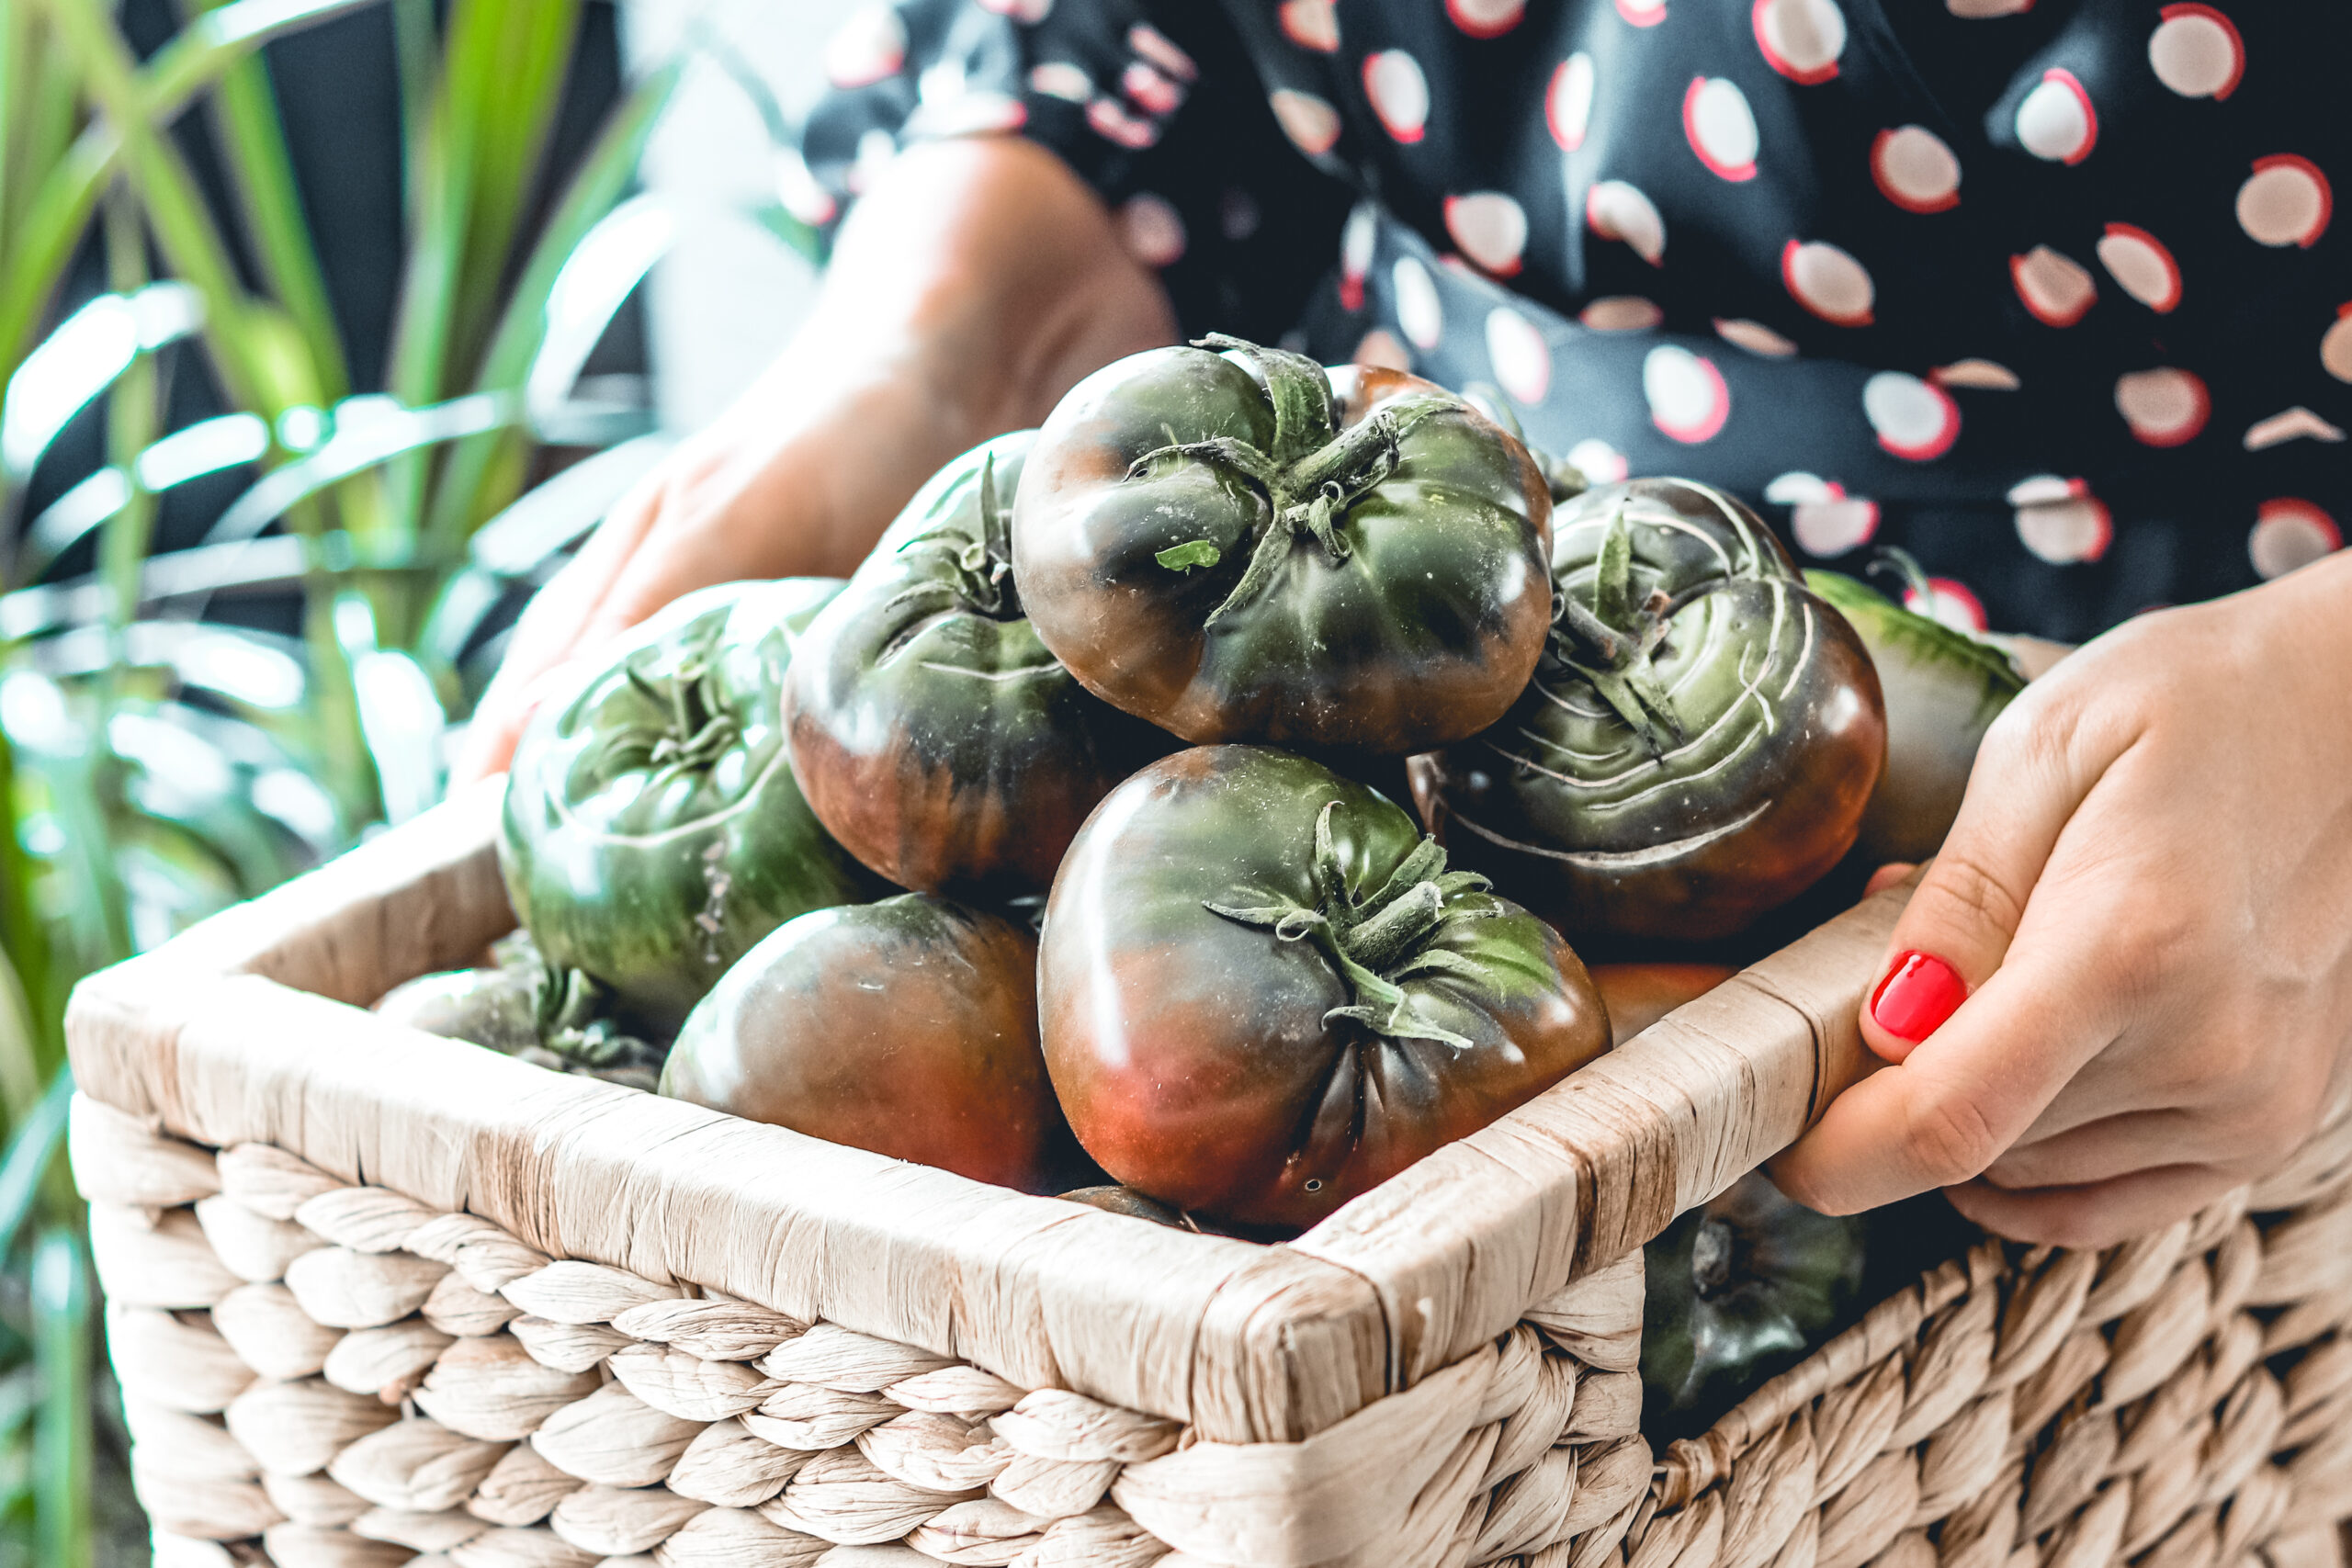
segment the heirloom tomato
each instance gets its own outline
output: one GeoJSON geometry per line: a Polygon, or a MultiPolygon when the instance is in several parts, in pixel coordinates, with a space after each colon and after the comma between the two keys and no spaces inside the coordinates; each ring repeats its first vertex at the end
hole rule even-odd
{"type": "Polygon", "coordinates": [[[1928,616],[1913,613],[1850,576],[1818,570],[1805,573],[1808,585],[1840,612],[1858,632],[1871,657],[1883,691],[1888,733],[1886,767],[1863,817],[1859,842],[1862,851],[1879,863],[1924,861],[1937,852],[1957,815],[1982,738],[1994,720],[2024,688],[2025,681],[2006,653],[1928,616]]]}
{"type": "Polygon", "coordinates": [[[1721,964],[1672,962],[1620,962],[1593,964],[1589,969],[1605,1005],[1611,1026],[1612,1044],[1621,1044],[1738,973],[1736,969],[1721,964]]]}
{"type": "Polygon", "coordinates": [[[1878,681],[1860,637],[1835,610],[1806,588],[1782,547],[1749,509],[1712,488],[1679,479],[1643,479],[1589,492],[1566,504],[1555,521],[1555,624],[1532,682],[1508,715],[1480,736],[1416,761],[1416,796],[1450,853],[1568,931],[1696,941],[1729,935],[1806,889],[1850,848],[1885,756],[1885,723],[1878,681]]]}
{"type": "Polygon", "coordinates": [[[928,1164],[978,1180],[1038,1190],[1063,1125],[1038,1050],[1035,941],[1004,918],[929,895],[906,894],[866,905],[812,911],[778,929],[744,957],[691,1014],[672,1052],[660,1086],[664,1095],[894,1157],[928,1164]]]}
{"type": "Polygon", "coordinates": [[[906,887],[1001,895],[1044,891],[1078,826],[1111,786],[1178,743],[1086,691],[1042,644],[1025,615],[1011,561],[1010,509],[1033,431],[1001,437],[954,461],[922,490],[841,593],[808,626],[786,682],[786,708],[794,772],[812,808],[840,843],[873,870],[906,887]]]}
{"type": "Polygon", "coordinates": [[[1223,337],[1121,359],[1080,383],[1052,412],[1032,449],[1016,503],[1012,546],[1024,604],[1039,635],[1080,682],[1115,705],[1196,743],[1250,739],[1291,748],[1407,754],[1474,733],[1501,714],[1523,688],[1544,643],[1550,610],[1545,562],[1551,502],[1544,478],[1519,441],[1436,385],[1396,371],[1351,366],[1328,370],[1304,356],[1223,337]]]}
{"type": "Polygon", "coordinates": [[[515,910],[551,968],[582,970],[611,993],[618,1008],[661,1029],[673,1028],[729,965],[771,930],[804,911],[868,897],[865,874],[825,832],[798,791],[786,756],[781,716],[781,684],[801,631],[841,586],[829,579],[714,586],[682,599],[630,635],[604,668],[538,710],[515,750],[505,796],[499,859],[515,910]]]}
{"type": "Polygon", "coordinates": [[[1664,1437],[1702,1430],[1760,1384],[1824,1342],[1849,1314],[1865,1278],[1866,1232],[1862,1218],[1825,1216],[1789,1201],[1762,1172],[1754,1172],[1717,1197],[1678,1219],[1645,1248],[1646,1297],[1640,1368],[1645,1393],[1645,1429],[1664,1437]]]}
{"type": "Polygon", "coordinates": [[[1074,841],[1048,901],[1037,973],[1046,1063],[1080,1144],[1117,1181],[1188,1213],[1252,1227],[1305,1227],[1444,1143],[1484,1126],[1608,1048],[1607,1018],[1582,964],[1548,925],[1487,891],[1485,878],[1447,869],[1444,853],[1396,805],[1308,760],[1270,750],[1226,745],[1182,752],[1148,767],[1108,795],[1074,841]]]}

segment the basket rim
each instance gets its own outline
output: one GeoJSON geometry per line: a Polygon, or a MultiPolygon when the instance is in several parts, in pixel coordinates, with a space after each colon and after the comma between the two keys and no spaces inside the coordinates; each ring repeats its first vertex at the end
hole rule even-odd
{"type": "Polygon", "coordinates": [[[1883,892],[1781,950],[1487,1128],[1431,1155],[1293,1242],[1270,1246],[1202,1235],[977,1182],[607,1084],[558,1074],[379,1019],[364,1009],[405,978],[464,964],[514,924],[494,859],[503,780],[491,780],[266,896],[227,911],[76,987],[66,1026],[82,1091],[164,1131],[214,1145],[272,1143],[338,1176],[489,1219],[540,1250],[694,1282],[967,1360],[1028,1387],[1057,1386],[1188,1424],[1222,1441],[1298,1441],[1475,1352],[1542,1299],[1615,1261],[1792,1141],[1864,1066],[1854,1018],[1909,889],[1883,892]]]}

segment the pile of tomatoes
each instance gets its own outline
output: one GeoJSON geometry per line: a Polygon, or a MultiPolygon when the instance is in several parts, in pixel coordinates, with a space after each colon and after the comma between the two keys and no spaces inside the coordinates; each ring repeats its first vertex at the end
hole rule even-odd
{"type": "Polygon", "coordinates": [[[1040,429],[994,439],[934,476],[847,583],[802,580],[712,588],[672,607],[537,719],[515,754],[501,857],[514,903],[549,976],[650,1037],[673,1032],[661,1092],[1033,1192],[1109,1176],[1114,1205],[1261,1235],[1308,1225],[1442,1144],[1498,1117],[1610,1047],[1610,1010],[1571,942],[1684,943],[1738,932],[1815,884],[1856,842],[1888,755],[1881,679],[1855,626],[1810,587],[1753,512],[1707,486],[1658,479],[1593,491],[1528,450],[1501,416],[1418,378],[1216,338],[1121,360],[1074,389],[1040,429]]]}

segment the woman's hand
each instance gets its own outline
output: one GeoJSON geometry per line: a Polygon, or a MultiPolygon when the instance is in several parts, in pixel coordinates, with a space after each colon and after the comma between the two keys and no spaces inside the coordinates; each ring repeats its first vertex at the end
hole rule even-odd
{"type": "Polygon", "coordinates": [[[2029,688],[1986,734],[1958,821],[1899,920],[1883,976],[1862,1010],[1863,1039],[1891,1066],[1849,1089],[1774,1170],[1790,1195],[1827,1213],[1852,1213],[1939,1186],[1971,1220],[2020,1240],[2093,1247],[2154,1230],[2279,1166],[2340,1102],[2352,1042],[2352,552],[2222,601],[2146,615],[2085,647],[2029,688]]]}
{"type": "Polygon", "coordinates": [[[720,581],[804,574],[846,575],[919,485],[949,458],[993,434],[1038,422],[1070,384],[1111,359],[1173,339],[1174,321],[1155,276],[1127,254],[1102,202],[1053,154],[1017,138],[985,138],[916,146],[894,160],[844,224],[815,310],[780,358],[718,423],[686,442],[623,501],[526,610],[498,675],[478,708],[454,782],[464,783],[503,768],[525,721],[564,669],[686,592],[720,581]]]}

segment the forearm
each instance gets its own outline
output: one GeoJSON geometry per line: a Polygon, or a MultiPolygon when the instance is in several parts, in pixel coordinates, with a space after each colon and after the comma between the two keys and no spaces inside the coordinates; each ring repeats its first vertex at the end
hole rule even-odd
{"type": "Polygon", "coordinates": [[[981,139],[916,147],[895,161],[845,224],[813,313],[777,361],[701,444],[723,454],[741,489],[729,526],[761,531],[772,574],[847,572],[922,480],[950,457],[994,434],[1039,421],[1069,385],[1114,357],[1172,339],[1174,321],[1155,276],[1126,254],[1102,203],[1052,154],[1017,139],[981,139]]]}

